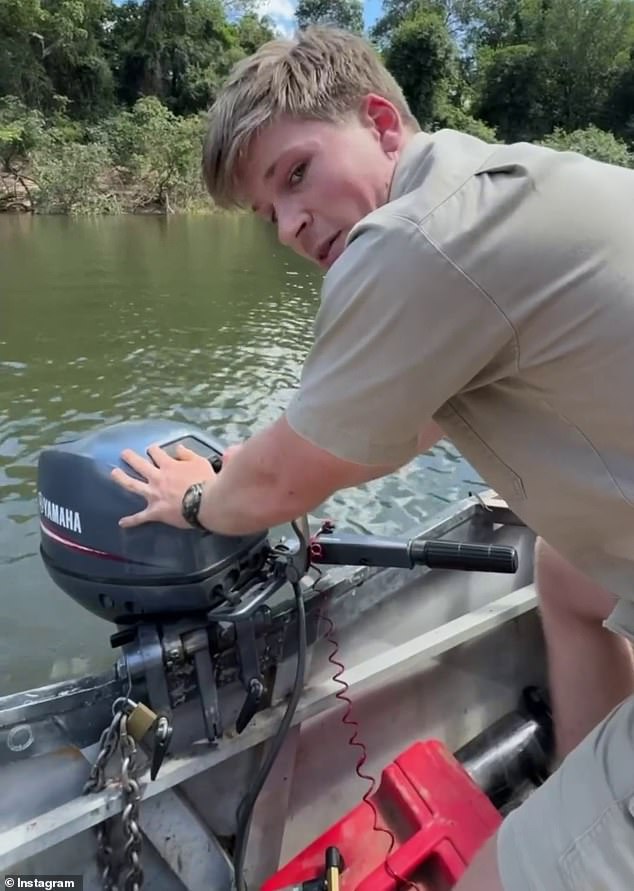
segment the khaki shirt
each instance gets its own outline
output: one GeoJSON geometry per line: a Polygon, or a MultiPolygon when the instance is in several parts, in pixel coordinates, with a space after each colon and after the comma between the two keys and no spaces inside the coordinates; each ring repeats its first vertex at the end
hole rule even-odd
{"type": "Polygon", "coordinates": [[[315,327],[315,342],[304,368],[300,387],[288,409],[288,422],[302,436],[335,455],[361,464],[405,463],[415,456],[418,431],[433,418],[477,471],[538,534],[613,591],[634,600],[634,171],[527,144],[496,146],[447,129],[434,134],[419,134],[407,145],[397,165],[388,203],[360,221],[350,234],[347,248],[326,275],[315,327]]]}

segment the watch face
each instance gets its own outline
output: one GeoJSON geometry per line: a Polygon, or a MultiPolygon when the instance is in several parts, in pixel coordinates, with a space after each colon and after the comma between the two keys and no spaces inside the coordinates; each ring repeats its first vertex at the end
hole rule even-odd
{"type": "Polygon", "coordinates": [[[197,521],[197,517],[201,499],[202,491],[202,484],[196,483],[187,490],[183,498],[183,505],[182,512],[185,519],[192,525],[199,525],[197,521]]]}

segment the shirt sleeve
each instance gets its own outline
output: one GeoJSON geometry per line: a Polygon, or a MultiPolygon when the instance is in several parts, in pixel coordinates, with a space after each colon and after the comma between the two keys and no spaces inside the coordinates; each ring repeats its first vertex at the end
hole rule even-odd
{"type": "Polygon", "coordinates": [[[325,277],[320,308],[315,322],[314,343],[304,366],[299,387],[287,410],[287,420],[297,434],[340,458],[361,464],[405,463],[416,455],[418,431],[446,401],[467,386],[515,336],[511,325],[496,304],[427,239],[416,222],[404,217],[393,217],[383,221],[364,223],[325,277]]]}

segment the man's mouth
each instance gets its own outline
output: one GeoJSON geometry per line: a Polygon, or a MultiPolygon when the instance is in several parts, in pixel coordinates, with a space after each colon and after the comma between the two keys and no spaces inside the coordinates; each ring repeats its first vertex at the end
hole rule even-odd
{"type": "Polygon", "coordinates": [[[322,244],[317,255],[317,260],[319,264],[323,266],[328,265],[329,257],[333,246],[339,237],[341,233],[339,230],[336,234],[322,244]]]}

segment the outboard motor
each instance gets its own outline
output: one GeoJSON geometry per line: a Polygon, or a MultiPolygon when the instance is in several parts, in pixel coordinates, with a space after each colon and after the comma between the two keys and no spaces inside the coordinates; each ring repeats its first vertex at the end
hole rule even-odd
{"type": "MultiPolygon", "coordinates": [[[[265,702],[264,666],[277,658],[284,638],[275,645],[263,634],[256,634],[257,610],[287,580],[275,571],[281,552],[269,545],[268,530],[245,536],[226,536],[203,530],[178,529],[161,523],[149,523],[125,530],[118,525],[121,517],[144,509],[145,499],[123,489],[110,478],[113,467],[121,467],[130,475],[139,475],[120,458],[127,447],[144,456],[154,443],[173,456],[179,443],[209,460],[214,472],[221,472],[223,447],[219,441],[196,428],[167,421],[123,422],[100,428],[84,436],[49,447],[41,452],[38,468],[38,491],[41,533],[41,554],[45,567],[57,586],[90,612],[118,626],[110,638],[112,646],[122,648],[117,670],[134,697],[149,704],[156,714],[171,718],[174,710],[189,700],[199,699],[204,732],[211,742],[223,734],[218,688],[241,680],[246,696],[235,726],[241,731],[265,702]]],[[[283,544],[284,556],[291,551],[283,544]]]]}
{"type": "Polygon", "coordinates": [[[129,529],[118,527],[120,517],[143,509],[146,500],[121,488],[109,476],[114,467],[123,467],[128,474],[137,475],[119,456],[128,447],[143,455],[154,442],[173,455],[179,443],[208,459],[217,472],[221,467],[223,448],[218,441],[194,428],[163,421],[118,423],[71,441],[52,446],[41,453],[38,471],[38,494],[41,525],[41,553],[45,567],[58,587],[95,615],[121,625],[178,615],[204,614],[230,596],[230,591],[250,581],[262,568],[269,550],[268,531],[244,537],[225,536],[197,530],[180,530],[156,522],[129,529]]]}
{"type": "MultiPolygon", "coordinates": [[[[234,724],[240,733],[272,694],[265,677],[300,644],[299,627],[305,628],[304,602],[300,584],[311,564],[410,567],[423,564],[431,568],[513,573],[517,568],[517,554],[512,547],[431,540],[396,541],[375,536],[334,534],[334,526],[326,522],[314,536],[293,521],[297,544],[291,548],[284,539],[272,546],[268,530],[245,536],[226,536],[198,529],[181,530],[157,522],[126,529],[119,527],[120,518],[144,509],[145,499],[118,486],[110,476],[117,465],[133,476],[135,472],[120,459],[126,447],[144,456],[152,443],[173,455],[179,443],[209,460],[215,472],[222,472],[222,444],[196,428],[167,421],[144,421],[114,424],[43,450],[38,463],[38,492],[41,526],[41,557],[54,583],[83,607],[118,627],[111,637],[112,647],[121,647],[120,673],[135,698],[147,703],[156,714],[171,717],[172,711],[190,700],[199,699],[206,738],[216,741],[223,733],[219,690],[240,681],[246,696],[234,724]],[[296,605],[278,609],[272,622],[271,597],[285,587],[291,588],[296,605]]],[[[314,607],[311,625],[318,622],[318,607],[314,607]]]]}

